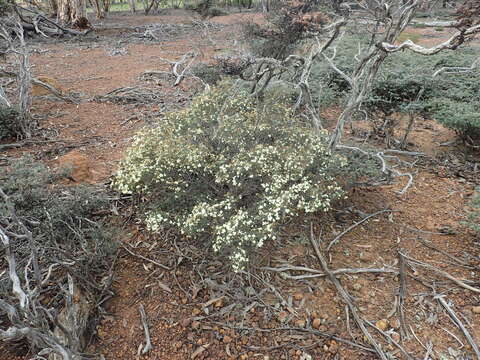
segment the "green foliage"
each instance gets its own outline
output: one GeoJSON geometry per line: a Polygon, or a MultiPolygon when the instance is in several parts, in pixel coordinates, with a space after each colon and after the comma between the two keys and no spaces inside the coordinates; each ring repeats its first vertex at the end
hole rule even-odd
{"type": "Polygon", "coordinates": [[[0,140],[7,138],[12,137],[20,133],[19,123],[18,118],[19,115],[17,110],[12,107],[8,107],[0,106],[0,140]]]}
{"type": "Polygon", "coordinates": [[[213,85],[220,81],[222,77],[222,71],[217,66],[204,63],[200,63],[193,66],[191,70],[192,74],[203,80],[205,82],[210,85],[213,85]]]}
{"type": "MultiPolygon", "coordinates": [[[[480,139],[480,119],[478,115],[480,100],[480,73],[479,69],[461,73],[443,73],[433,78],[433,74],[438,70],[444,67],[464,67],[469,68],[477,56],[475,48],[463,47],[454,51],[444,52],[431,56],[420,56],[411,52],[406,52],[391,54],[383,64],[374,83],[371,92],[367,95],[362,108],[372,115],[373,120],[377,117],[385,118],[397,112],[413,111],[422,116],[429,116],[434,118],[444,125],[458,132],[463,138],[480,139]],[[420,92],[421,96],[417,102],[417,97],[420,92]]],[[[313,70],[311,83],[313,88],[312,92],[314,96],[318,93],[323,94],[322,84],[335,94],[336,101],[340,103],[349,89],[349,85],[347,81],[325,63],[318,63],[313,70]],[[318,92],[314,87],[318,85],[318,92]]],[[[338,44],[338,51],[335,61],[338,68],[348,74],[352,72],[356,63],[355,58],[359,46],[354,44],[365,40],[352,36],[338,44]]],[[[316,102],[323,101],[322,97],[316,96],[316,102]]]]}
{"type": "Polygon", "coordinates": [[[138,135],[121,166],[114,184],[120,192],[140,194],[146,199],[145,218],[148,228],[154,231],[171,226],[179,228],[182,233],[192,238],[210,240],[214,251],[226,251],[231,259],[233,267],[239,269],[246,263],[249,251],[262,246],[267,240],[276,238],[276,230],[285,220],[298,214],[330,210],[333,201],[342,197],[343,193],[335,178],[341,174],[347,161],[344,157],[328,152],[326,134],[315,135],[310,128],[294,117],[288,107],[278,103],[266,105],[256,104],[245,92],[226,83],[222,83],[209,92],[195,99],[187,109],[167,115],[159,124],[157,128],[145,131],[138,135]]]}
{"type": "Polygon", "coordinates": [[[473,199],[471,205],[473,209],[473,211],[470,215],[468,221],[469,219],[469,224],[471,228],[475,230],[479,235],[480,233],[480,188],[477,188],[477,190],[476,194],[473,199]]]}
{"type": "MultiPolygon", "coordinates": [[[[52,264],[59,263],[55,272],[56,285],[49,288],[56,308],[63,306],[64,297],[59,287],[67,283],[66,275],[70,272],[77,284],[88,290],[90,295],[99,295],[101,277],[108,271],[115,251],[115,247],[108,230],[92,215],[108,205],[107,197],[97,189],[85,186],[69,187],[52,184],[62,175],[52,173],[44,165],[29,158],[18,159],[5,171],[5,167],[0,173],[0,187],[8,196],[16,214],[33,235],[34,244],[37,249],[40,267],[47,270],[52,264]]],[[[15,242],[15,255],[20,274],[24,273],[24,268],[30,260],[31,248],[28,239],[18,238],[15,242]]],[[[11,222],[11,210],[5,202],[0,201],[0,224],[5,225],[11,222]]],[[[9,276],[4,274],[0,278],[0,297],[7,298],[11,290],[9,276]]],[[[22,234],[22,228],[13,226],[8,230],[22,234]]]]}
{"type": "Polygon", "coordinates": [[[9,0],[0,0],[0,16],[4,16],[11,12],[12,8],[13,8],[12,6],[13,2],[9,0]]]}
{"type": "Polygon", "coordinates": [[[461,137],[468,141],[480,140],[480,101],[471,100],[471,102],[461,101],[457,101],[447,98],[445,99],[435,99],[430,102],[430,109],[434,114],[437,121],[449,128],[453,129],[460,134],[461,137]]]}

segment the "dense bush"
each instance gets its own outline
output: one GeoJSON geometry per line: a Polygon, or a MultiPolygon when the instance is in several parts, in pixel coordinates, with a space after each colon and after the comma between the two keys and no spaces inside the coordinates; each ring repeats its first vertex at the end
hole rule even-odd
{"type": "Polygon", "coordinates": [[[7,0],[0,0],[0,16],[4,16],[11,12],[12,8],[13,1],[7,0]]]}
{"type": "MultiPolygon", "coordinates": [[[[8,197],[15,210],[16,215],[32,234],[40,266],[43,272],[56,263],[52,281],[45,285],[45,289],[40,288],[46,307],[59,309],[63,307],[66,295],[62,289],[67,284],[67,273],[72,276],[76,284],[92,296],[99,295],[102,288],[101,279],[110,268],[115,248],[108,231],[93,215],[108,205],[107,197],[97,189],[90,187],[69,187],[52,184],[61,175],[54,175],[44,165],[29,158],[18,159],[8,168],[0,168],[0,187],[8,197]]],[[[23,281],[31,260],[32,245],[27,238],[15,238],[14,255],[16,259],[18,272],[23,281]]],[[[0,226],[14,233],[23,234],[25,230],[12,221],[12,212],[8,205],[0,197],[0,226]]],[[[11,298],[11,284],[8,272],[0,275],[0,297],[5,300],[11,298]]]]}
{"type": "Polygon", "coordinates": [[[6,107],[0,106],[0,140],[18,135],[21,131],[20,130],[18,118],[18,112],[15,108],[11,107],[6,107]]]}
{"type": "Polygon", "coordinates": [[[141,133],[127,153],[115,182],[115,187],[125,193],[141,194],[146,198],[145,219],[149,229],[154,231],[171,226],[178,227],[182,233],[191,237],[210,240],[214,251],[227,251],[234,267],[241,268],[247,260],[249,250],[260,247],[268,240],[275,238],[276,228],[286,219],[298,214],[329,210],[333,201],[342,197],[343,192],[335,179],[347,162],[345,158],[328,152],[325,134],[315,135],[309,127],[299,122],[287,107],[278,103],[267,106],[258,105],[244,92],[225,83],[220,84],[209,92],[195,99],[188,109],[170,114],[159,122],[158,127],[141,133]]]}
{"type": "MultiPolygon", "coordinates": [[[[409,52],[391,54],[383,64],[374,83],[371,91],[367,96],[363,104],[363,109],[369,113],[372,120],[390,117],[394,113],[412,111],[422,116],[429,116],[437,120],[444,125],[458,132],[463,138],[480,139],[480,120],[478,116],[478,106],[480,102],[480,73],[478,69],[465,73],[450,74],[446,73],[433,77],[434,72],[444,67],[470,67],[477,55],[475,50],[467,46],[448,52],[444,52],[431,56],[422,56],[409,52]],[[416,101],[418,93],[421,92],[420,100],[416,101]]],[[[343,77],[324,63],[317,63],[312,73],[312,94],[323,94],[325,91],[316,91],[316,87],[325,86],[336,95],[333,99],[340,103],[349,89],[349,84],[343,77]]],[[[338,50],[335,62],[338,68],[348,74],[352,72],[355,65],[355,55],[359,48],[355,44],[363,40],[351,35],[338,44],[338,50]]],[[[318,96],[315,101],[321,102],[325,100],[318,96]]]]}
{"type": "Polygon", "coordinates": [[[210,85],[213,85],[220,81],[222,77],[222,72],[216,65],[212,65],[204,63],[200,63],[193,66],[191,70],[191,73],[201,79],[206,83],[210,85]]]}

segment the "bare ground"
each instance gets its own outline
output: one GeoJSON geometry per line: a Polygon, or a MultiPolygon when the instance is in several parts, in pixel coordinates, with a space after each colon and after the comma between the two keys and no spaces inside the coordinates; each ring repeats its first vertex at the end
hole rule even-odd
{"type": "MultiPolygon", "coordinates": [[[[425,152],[428,156],[413,168],[415,179],[412,188],[403,196],[394,192],[404,187],[403,179],[394,184],[356,189],[332,214],[309,218],[286,229],[281,242],[272,244],[257,254],[254,266],[243,274],[233,274],[201,244],[192,244],[172,233],[157,237],[147,234],[133,217],[129,207],[122,208],[120,218],[112,220],[122,225],[121,240],[135,252],[167,266],[167,270],[122,250],[117,261],[114,286],[116,296],[106,304],[106,313],[97,326],[98,336],[92,336],[89,351],[102,353],[107,360],[146,359],[306,359],[306,353],[314,359],[375,359],[376,355],[345,343],[341,339],[371,347],[346,312],[345,302],[326,278],[288,279],[285,275],[307,275],[302,271],[275,272],[264,268],[300,266],[321,269],[306,235],[311,223],[315,234],[326,243],[366,214],[385,209],[395,210],[375,217],[347,233],[329,253],[329,269],[352,268],[398,268],[399,252],[461,279],[470,279],[469,286],[478,286],[479,249],[474,237],[461,223],[465,219],[466,205],[479,178],[470,169],[458,149],[439,145],[454,139],[454,134],[430,120],[417,123],[411,138],[412,149],[425,152]],[[144,355],[137,355],[145,340],[139,310],[140,303],[145,307],[154,349],[144,355]]],[[[41,51],[32,56],[35,74],[57,79],[65,92],[76,92],[85,100],[79,104],[69,104],[47,97],[35,97],[33,113],[42,115],[41,126],[46,137],[55,135],[56,143],[32,144],[0,155],[12,157],[28,152],[54,166],[72,166],[74,182],[107,183],[136,131],[167,111],[184,106],[194,92],[189,82],[173,88],[171,81],[149,82],[148,86],[161,94],[154,104],[127,104],[95,101],[94,97],[122,87],[146,86],[140,78],[145,69],[167,70],[168,66],[160,58],[175,59],[195,48],[205,62],[231,46],[238,33],[238,23],[246,17],[261,21],[259,15],[231,15],[211,20],[220,26],[206,35],[202,29],[194,26],[195,17],[183,11],[174,11],[158,16],[112,16],[97,25],[97,34],[86,40],[36,45],[41,51]],[[138,37],[148,24],[167,24],[163,39],[155,40],[138,37]]],[[[399,343],[416,358],[423,358],[430,348],[433,359],[473,358],[472,348],[424,283],[434,284],[476,339],[480,339],[480,295],[457,285],[442,274],[412,263],[407,269],[405,311],[409,338],[399,343]]],[[[399,319],[394,305],[400,284],[399,275],[381,272],[376,274],[341,275],[342,285],[355,297],[361,316],[384,330],[399,342],[399,319]]],[[[395,345],[370,328],[385,349],[401,359],[406,357],[395,345]]],[[[430,29],[410,29],[425,35],[426,43],[431,44],[430,29]]],[[[333,119],[339,109],[330,109],[323,116],[333,119]]],[[[3,354],[2,359],[17,358],[11,354],[3,354]]]]}

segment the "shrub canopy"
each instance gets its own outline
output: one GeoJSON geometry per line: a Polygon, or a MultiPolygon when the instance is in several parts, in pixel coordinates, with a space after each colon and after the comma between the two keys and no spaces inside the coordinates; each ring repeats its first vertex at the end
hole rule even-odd
{"type": "Polygon", "coordinates": [[[169,114],[158,123],[158,127],[141,133],[127,153],[115,182],[116,188],[125,193],[142,194],[147,200],[145,219],[149,229],[155,231],[167,226],[177,226],[184,235],[194,238],[209,239],[214,251],[226,250],[235,268],[239,269],[246,263],[248,250],[260,247],[269,239],[275,239],[276,228],[289,217],[302,213],[310,213],[329,210],[333,201],[342,197],[343,193],[335,178],[347,164],[347,160],[339,155],[333,155],[328,151],[326,134],[314,134],[311,128],[297,120],[287,107],[280,104],[258,105],[244,92],[224,82],[209,92],[195,99],[188,109],[169,114]]]}

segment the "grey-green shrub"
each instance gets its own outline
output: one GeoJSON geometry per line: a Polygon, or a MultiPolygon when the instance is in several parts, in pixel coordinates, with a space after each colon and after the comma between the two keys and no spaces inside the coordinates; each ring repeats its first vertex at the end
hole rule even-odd
{"type": "MultiPolygon", "coordinates": [[[[63,306],[66,294],[59,288],[67,283],[67,273],[74,278],[75,283],[94,297],[100,295],[100,280],[110,269],[116,247],[111,238],[110,232],[93,214],[109,206],[107,196],[97,188],[90,186],[69,186],[55,185],[62,175],[53,173],[44,165],[28,157],[14,160],[8,168],[0,166],[0,188],[5,192],[14,208],[16,214],[32,233],[41,269],[47,269],[53,264],[58,263],[54,274],[55,284],[48,285],[48,289],[41,289],[45,294],[45,298],[52,297],[48,306],[59,309],[63,306]]],[[[14,251],[19,273],[23,275],[25,266],[31,261],[31,245],[27,238],[16,238],[14,251]]],[[[0,297],[7,300],[11,293],[11,283],[8,274],[0,275],[0,297]]],[[[5,225],[11,223],[11,211],[5,202],[0,197],[0,224],[5,225]]],[[[11,227],[9,231],[21,234],[23,230],[17,227],[11,227]]]]}
{"type": "Polygon", "coordinates": [[[261,247],[267,240],[277,238],[276,228],[287,219],[302,213],[310,213],[329,210],[335,200],[343,197],[343,192],[336,179],[347,162],[344,157],[329,152],[325,133],[315,134],[312,129],[295,118],[289,108],[279,103],[264,106],[257,104],[245,92],[226,83],[222,83],[209,92],[196,98],[188,108],[168,115],[158,123],[158,127],[140,133],[122,163],[114,184],[120,192],[140,194],[146,199],[145,220],[149,230],[156,231],[172,225],[191,238],[208,239],[214,251],[227,251],[235,269],[242,269],[248,258],[249,250],[261,247]]]}
{"type": "Polygon", "coordinates": [[[12,107],[8,107],[0,106],[0,140],[18,135],[21,131],[20,130],[18,118],[19,115],[17,110],[12,107]]]}
{"type": "Polygon", "coordinates": [[[471,203],[472,209],[473,207],[473,212],[471,212],[468,219],[468,223],[472,229],[476,231],[479,235],[480,233],[480,188],[477,188],[476,193],[471,203]]]}

